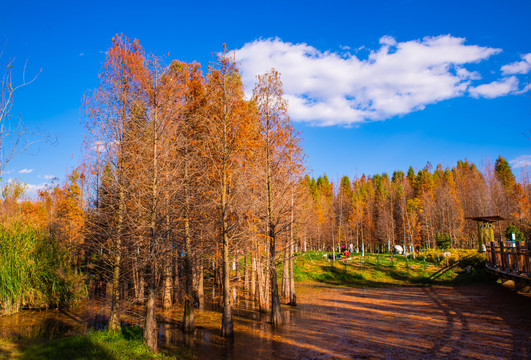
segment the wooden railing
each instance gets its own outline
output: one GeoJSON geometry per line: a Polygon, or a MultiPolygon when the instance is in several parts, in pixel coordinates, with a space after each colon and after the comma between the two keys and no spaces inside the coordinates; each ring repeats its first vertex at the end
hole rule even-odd
{"type": "Polygon", "coordinates": [[[486,246],[487,264],[486,262],[487,269],[500,273],[524,280],[529,279],[531,280],[531,270],[530,266],[531,262],[531,241],[523,242],[516,241],[514,245],[509,246],[504,242],[488,242],[486,246]]]}

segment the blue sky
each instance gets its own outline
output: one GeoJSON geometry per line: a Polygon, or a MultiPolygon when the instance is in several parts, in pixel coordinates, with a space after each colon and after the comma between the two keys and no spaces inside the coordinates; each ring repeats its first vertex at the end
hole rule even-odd
{"type": "Polygon", "coordinates": [[[27,77],[41,72],[35,82],[17,92],[13,110],[30,127],[42,129],[58,138],[56,146],[39,144],[10,163],[2,176],[3,180],[16,177],[30,184],[32,190],[56,177],[61,179],[80,162],[83,133],[81,105],[83,95],[98,85],[98,76],[113,34],[122,32],[130,38],[138,38],[146,51],[166,58],[200,62],[205,70],[214,53],[221,50],[223,42],[232,49],[241,66],[243,79],[249,91],[255,75],[275,66],[282,74],[291,115],[297,129],[302,132],[308,167],[316,176],[325,172],[332,178],[393,171],[411,166],[419,170],[429,162],[452,166],[460,159],[467,158],[479,165],[500,155],[511,161],[516,173],[526,162],[531,163],[531,140],[521,133],[531,134],[531,91],[526,92],[531,66],[531,43],[528,24],[531,7],[530,1],[395,1],[333,1],[203,2],[199,3],[120,1],[108,2],[10,2],[3,5],[0,15],[0,41],[6,44],[1,63],[15,58],[13,74],[20,81],[25,61],[27,77]]]}

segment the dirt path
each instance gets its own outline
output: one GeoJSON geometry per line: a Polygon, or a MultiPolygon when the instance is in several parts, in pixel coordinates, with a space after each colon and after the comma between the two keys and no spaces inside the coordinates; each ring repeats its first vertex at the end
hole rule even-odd
{"type": "Polygon", "coordinates": [[[233,344],[220,345],[209,332],[195,335],[201,358],[251,359],[294,359],[298,358],[315,359],[351,359],[355,358],[386,359],[526,359],[531,358],[531,298],[514,293],[500,285],[486,284],[473,286],[418,288],[378,288],[370,289],[342,288],[313,285],[299,285],[299,306],[295,309],[286,308],[284,314],[286,323],[282,328],[273,330],[271,325],[247,320],[243,317],[238,317],[235,325],[236,335],[233,344]]]}

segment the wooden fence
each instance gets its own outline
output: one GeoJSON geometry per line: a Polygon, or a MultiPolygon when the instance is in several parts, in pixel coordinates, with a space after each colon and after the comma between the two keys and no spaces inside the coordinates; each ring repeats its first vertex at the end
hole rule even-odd
{"type": "Polygon", "coordinates": [[[530,266],[531,262],[531,241],[522,242],[516,241],[513,246],[512,244],[508,245],[504,242],[488,242],[486,246],[487,264],[486,262],[487,269],[497,273],[527,281],[531,279],[531,270],[530,266]]]}

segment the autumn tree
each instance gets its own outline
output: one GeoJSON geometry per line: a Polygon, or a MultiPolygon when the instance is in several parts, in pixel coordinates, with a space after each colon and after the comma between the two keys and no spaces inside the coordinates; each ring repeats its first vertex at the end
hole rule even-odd
{"type": "Polygon", "coordinates": [[[290,228],[293,222],[291,212],[293,204],[292,200],[293,196],[292,189],[296,186],[294,174],[301,173],[301,151],[298,137],[291,123],[287,110],[287,103],[283,96],[282,84],[279,72],[273,69],[269,73],[257,76],[257,83],[253,90],[252,102],[257,106],[260,122],[259,132],[260,136],[260,150],[263,151],[262,158],[263,167],[261,172],[266,195],[266,235],[269,240],[269,264],[271,288],[271,317],[273,324],[280,324],[282,320],[276,270],[276,245],[279,234],[290,228]]]}
{"type": "MultiPolygon", "coordinates": [[[[100,75],[101,84],[84,102],[86,117],[85,125],[88,131],[86,142],[88,153],[97,158],[100,153],[105,154],[105,163],[108,168],[108,191],[117,195],[106,197],[110,202],[104,205],[110,210],[106,215],[113,217],[114,221],[106,223],[113,228],[105,234],[111,241],[112,287],[111,309],[109,323],[109,330],[114,331],[120,330],[120,273],[121,269],[127,217],[126,208],[126,198],[129,194],[128,181],[128,170],[131,170],[133,163],[129,157],[128,149],[133,146],[132,123],[134,118],[133,113],[138,106],[144,93],[142,76],[143,76],[145,60],[141,46],[137,40],[130,42],[124,35],[117,35],[112,40],[112,46],[107,52],[103,71],[100,75]]],[[[102,163],[95,162],[95,171],[99,172],[102,163]]]]}
{"type": "Polygon", "coordinates": [[[226,51],[218,57],[218,63],[210,68],[206,80],[206,90],[207,96],[204,120],[205,124],[205,131],[202,137],[204,148],[204,157],[207,165],[205,169],[208,173],[211,198],[218,212],[219,237],[222,245],[223,289],[223,312],[221,334],[225,337],[233,336],[233,328],[232,307],[230,293],[230,273],[229,250],[233,227],[231,212],[234,207],[234,198],[231,189],[234,185],[234,180],[237,173],[245,164],[255,146],[253,143],[256,137],[256,121],[249,105],[244,99],[243,87],[237,67],[226,51]]]}

